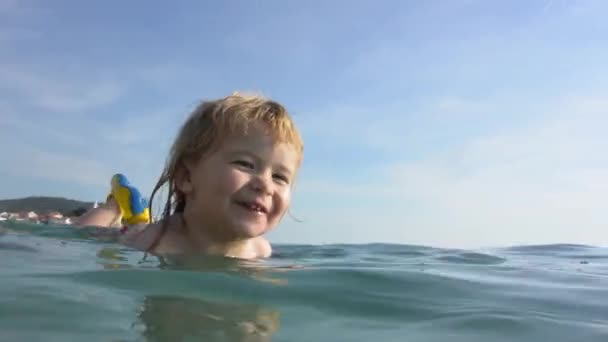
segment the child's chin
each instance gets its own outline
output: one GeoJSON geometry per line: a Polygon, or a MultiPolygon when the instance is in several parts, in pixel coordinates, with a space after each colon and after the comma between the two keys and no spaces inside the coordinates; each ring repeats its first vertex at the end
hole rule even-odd
{"type": "Polygon", "coordinates": [[[238,237],[243,238],[252,238],[257,237],[264,234],[266,231],[265,227],[260,226],[256,225],[239,225],[235,227],[233,227],[233,231],[238,237]]]}

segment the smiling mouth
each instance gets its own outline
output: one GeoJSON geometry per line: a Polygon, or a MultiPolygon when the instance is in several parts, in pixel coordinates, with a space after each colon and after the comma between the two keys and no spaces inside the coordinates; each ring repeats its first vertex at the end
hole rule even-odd
{"type": "Polygon", "coordinates": [[[249,202],[237,201],[236,203],[241,206],[251,211],[259,213],[267,213],[267,211],[265,207],[253,202],[249,202]]]}

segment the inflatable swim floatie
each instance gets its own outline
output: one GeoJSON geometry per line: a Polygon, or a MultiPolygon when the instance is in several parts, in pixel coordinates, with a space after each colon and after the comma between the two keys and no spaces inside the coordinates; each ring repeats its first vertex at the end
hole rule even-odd
{"type": "Polygon", "coordinates": [[[138,189],[129,183],[128,179],[122,174],[116,174],[112,177],[111,184],[111,192],[110,196],[114,198],[121,212],[123,223],[129,224],[150,223],[150,215],[147,201],[143,199],[138,189]]]}

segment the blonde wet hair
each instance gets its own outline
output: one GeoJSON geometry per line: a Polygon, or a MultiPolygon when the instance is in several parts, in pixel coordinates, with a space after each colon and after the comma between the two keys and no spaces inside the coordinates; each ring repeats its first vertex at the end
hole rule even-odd
{"type": "Polygon", "coordinates": [[[277,143],[287,143],[293,146],[298,154],[298,167],[301,162],[303,154],[303,141],[290,115],[284,106],[260,95],[240,93],[236,92],[226,97],[214,100],[201,102],[189,116],[179,131],[171,149],[163,171],[151,195],[149,206],[150,213],[152,213],[152,202],[157,191],[167,184],[168,194],[160,219],[168,218],[173,213],[183,212],[185,205],[185,196],[176,188],[176,180],[179,172],[183,170],[185,161],[196,161],[218,148],[227,137],[247,134],[249,125],[260,125],[265,128],[277,143]]]}

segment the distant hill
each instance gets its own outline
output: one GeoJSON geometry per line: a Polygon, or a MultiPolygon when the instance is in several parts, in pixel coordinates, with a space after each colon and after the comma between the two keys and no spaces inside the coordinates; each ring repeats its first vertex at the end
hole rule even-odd
{"type": "Polygon", "coordinates": [[[73,215],[74,211],[91,208],[94,203],[90,202],[85,202],[63,198],[57,197],[27,197],[25,198],[0,200],[0,212],[10,212],[33,211],[37,213],[46,213],[52,211],[57,211],[65,215],[73,215]]]}

